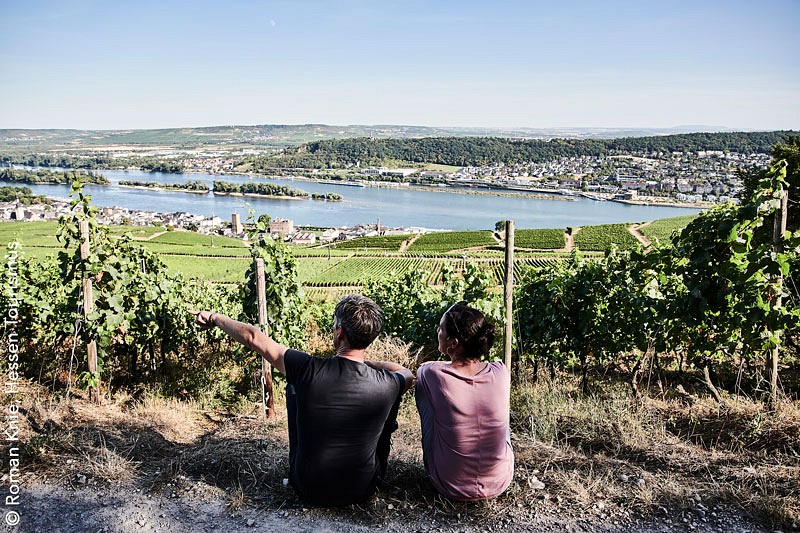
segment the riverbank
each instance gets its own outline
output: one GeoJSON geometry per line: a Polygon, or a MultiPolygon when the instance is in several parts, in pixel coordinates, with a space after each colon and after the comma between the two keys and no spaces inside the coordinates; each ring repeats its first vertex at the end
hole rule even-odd
{"type": "Polygon", "coordinates": [[[495,190],[467,189],[447,187],[413,186],[414,190],[423,190],[433,192],[473,195],[481,195],[502,197],[511,198],[521,198],[556,201],[566,201],[573,202],[577,199],[559,195],[551,195],[536,193],[516,192],[506,192],[495,190]]]}
{"type": "Polygon", "coordinates": [[[635,200],[613,199],[614,198],[607,200],[614,202],[630,205],[653,207],[666,207],[690,209],[709,209],[715,205],[715,204],[707,202],[689,203],[675,202],[676,203],[641,200],[635,200]]]}

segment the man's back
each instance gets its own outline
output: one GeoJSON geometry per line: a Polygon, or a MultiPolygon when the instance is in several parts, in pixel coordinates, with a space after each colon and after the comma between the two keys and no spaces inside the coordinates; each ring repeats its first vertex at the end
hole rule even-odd
{"type": "MultiPolygon", "coordinates": [[[[371,494],[385,465],[389,434],[394,430],[397,407],[401,394],[405,389],[404,378],[393,372],[374,369],[363,363],[340,357],[325,359],[314,358],[295,350],[288,350],[285,355],[287,381],[294,388],[296,413],[289,412],[290,450],[290,481],[303,500],[317,505],[343,505],[363,501],[371,494]]],[[[292,402],[287,392],[287,405],[292,402]]]]}

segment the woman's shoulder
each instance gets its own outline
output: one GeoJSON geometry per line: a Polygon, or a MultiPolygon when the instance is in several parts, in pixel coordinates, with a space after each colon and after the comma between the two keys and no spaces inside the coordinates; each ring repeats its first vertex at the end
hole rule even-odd
{"type": "Polygon", "coordinates": [[[448,363],[441,361],[429,361],[421,364],[418,368],[418,373],[434,372],[439,371],[448,366],[448,363]]]}
{"type": "Polygon", "coordinates": [[[497,376],[501,376],[506,377],[510,379],[510,374],[508,369],[502,361],[492,361],[487,366],[486,373],[493,374],[497,376]]]}
{"type": "Polygon", "coordinates": [[[441,361],[430,361],[421,364],[417,370],[416,377],[418,381],[440,380],[444,370],[449,366],[447,362],[441,361]]]}

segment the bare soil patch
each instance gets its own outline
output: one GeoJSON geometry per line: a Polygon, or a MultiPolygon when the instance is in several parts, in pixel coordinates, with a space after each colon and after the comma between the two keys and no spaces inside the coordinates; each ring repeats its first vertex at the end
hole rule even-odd
{"type": "Polygon", "coordinates": [[[644,227],[650,224],[650,221],[644,223],[638,224],[633,224],[628,227],[628,231],[644,246],[648,246],[652,242],[640,231],[642,227],[644,227]]]}

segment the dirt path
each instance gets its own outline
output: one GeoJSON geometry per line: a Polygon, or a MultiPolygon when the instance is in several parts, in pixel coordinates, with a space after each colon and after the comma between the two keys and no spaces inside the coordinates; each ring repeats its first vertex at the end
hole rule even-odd
{"type": "Polygon", "coordinates": [[[486,531],[509,532],[628,532],[649,533],[675,531],[745,531],[753,533],[764,533],[772,531],[730,511],[716,512],[713,522],[687,522],[654,516],[643,518],[598,520],[597,513],[587,513],[582,519],[573,512],[559,513],[547,506],[533,505],[525,509],[515,509],[508,519],[500,517],[490,521],[482,520],[480,504],[475,504],[474,512],[450,517],[443,517],[421,510],[392,509],[391,503],[382,505],[391,509],[388,519],[385,512],[378,512],[371,518],[362,512],[355,518],[351,509],[315,509],[293,504],[277,508],[238,501],[231,494],[232,490],[213,487],[201,482],[183,481],[162,492],[154,492],[128,483],[102,489],[90,488],[69,488],[48,484],[37,484],[23,488],[18,527],[5,527],[8,532],[121,533],[136,532],[190,533],[199,532],[240,533],[257,531],[278,532],[364,533],[369,532],[400,533],[412,531],[424,531],[478,533],[486,531]]]}
{"type": "Polygon", "coordinates": [[[142,241],[148,241],[153,239],[166,233],[167,233],[166,229],[165,231],[157,232],[147,237],[133,237],[133,240],[142,241]]]}
{"type": "Polygon", "coordinates": [[[402,253],[406,251],[420,236],[422,234],[417,234],[412,237],[404,242],[404,244],[400,246],[399,252],[402,253]]]}
{"type": "Polygon", "coordinates": [[[571,252],[575,249],[574,236],[580,231],[580,227],[573,228],[571,233],[565,232],[565,246],[563,251],[567,252],[571,252]]]}
{"type": "Polygon", "coordinates": [[[651,242],[640,230],[644,227],[650,224],[650,221],[639,224],[633,224],[628,227],[628,231],[644,246],[650,246],[651,242]]]}

